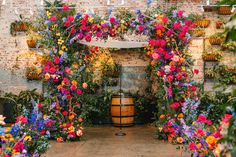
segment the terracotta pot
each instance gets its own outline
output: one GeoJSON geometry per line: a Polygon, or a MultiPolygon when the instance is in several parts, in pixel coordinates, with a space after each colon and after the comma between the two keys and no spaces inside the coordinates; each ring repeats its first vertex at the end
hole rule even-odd
{"type": "Polygon", "coordinates": [[[28,25],[26,23],[22,23],[21,26],[21,31],[27,31],[28,29],[28,25]]]}
{"type": "Polygon", "coordinates": [[[213,45],[221,45],[223,41],[221,38],[217,37],[210,37],[209,40],[210,44],[213,45]]]}
{"type": "Polygon", "coordinates": [[[208,61],[217,61],[217,58],[215,54],[204,54],[203,56],[203,60],[208,61]]]}
{"type": "Polygon", "coordinates": [[[227,72],[236,73],[236,68],[226,68],[226,70],[227,72]]]}
{"type": "Polygon", "coordinates": [[[200,20],[196,20],[195,23],[197,26],[198,27],[203,28],[207,28],[209,26],[210,22],[210,20],[206,19],[198,19],[200,20]]]}
{"type": "Polygon", "coordinates": [[[231,9],[232,11],[232,7],[230,6],[220,6],[218,10],[218,14],[223,15],[231,15],[232,14],[231,9]]]}
{"type": "Polygon", "coordinates": [[[223,25],[223,22],[219,21],[218,21],[214,24],[216,24],[216,29],[221,29],[223,25]]]}
{"type": "Polygon", "coordinates": [[[32,39],[31,40],[27,40],[27,44],[29,48],[36,48],[37,41],[32,39]]]}
{"type": "Polygon", "coordinates": [[[202,30],[193,29],[189,31],[190,35],[194,37],[204,37],[205,36],[205,32],[206,31],[202,30]]]}

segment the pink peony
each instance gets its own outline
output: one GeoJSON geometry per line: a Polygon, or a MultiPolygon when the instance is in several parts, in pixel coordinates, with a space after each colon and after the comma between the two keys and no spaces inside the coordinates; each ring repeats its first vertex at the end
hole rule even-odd
{"type": "Polygon", "coordinates": [[[201,114],[200,116],[199,114],[197,121],[195,122],[202,123],[206,123],[207,121],[207,119],[205,115],[201,114]]]}
{"type": "Polygon", "coordinates": [[[78,37],[78,39],[82,40],[84,38],[83,33],[80,32],[77,37],[78,37]]]}
{"type": "Polygon", "coordinates": [[[76,92],[79,96],[80,95],[82,94],[82,90],[78,89],[77,88],[76,92]]]}
{"type": "Polygon", "coordinates": [[[58,57],[57,56],[54,60],[55,65],[56,64],[59,64],[60,62],[60,58],[58,57]]]}
{"type": "Polygon", "coordinates": [[[74,16],[70,15],[67,17],[67,21],[72,22],[74,20],[74,16]]]}
{"type": "Polygon", "coordinates": [[[182,105],[178,102],[175,102],[173,103],[169,106],[173,109],[177,109],[182,105]]]}
{"type": "Polygon", "coordinates": [[[159,60],[160,59],[160,55],[156,53],[153,53],[152,56],[153,60],[159,60]]]}

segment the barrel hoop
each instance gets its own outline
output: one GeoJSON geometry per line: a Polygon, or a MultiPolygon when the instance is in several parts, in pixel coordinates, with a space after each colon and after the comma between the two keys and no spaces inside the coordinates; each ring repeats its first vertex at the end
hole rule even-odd
{"type": "Polygon", "coordinates": [[[130,95],[113,95],[112,98],[132,98],[132,99],[134,98],[130,95]]]}
{"type": "Polygon", "coordinates": [[[113,119],[113,117],[116,118],[125,118],[134,117],[134,115],[130,116],[112,116],[113,119]]]}
{"type": "Polygon", "coordinates": [[[121,124],[117,123],[113,123],[114,126],[131,126],[135,124],[133,123],[121,124]]]}
{"type": "Polygon", "coordinates": [[[120,104],[114,105],[116,104],[111,104],[111,106],[118,106],[116,107],[123,106],[134,106],[134,104],[120,104]]]}

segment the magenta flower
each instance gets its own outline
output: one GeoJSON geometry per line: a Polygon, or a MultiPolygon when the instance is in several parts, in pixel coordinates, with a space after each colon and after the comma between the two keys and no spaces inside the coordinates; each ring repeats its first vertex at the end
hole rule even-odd
{"type": "Polygon", "coordinates": [[[185,12],[182,11],[178,11],[177,15],[178,15],[179,18],[182,18],[183,17],[183,13],[185,12]]]}
{"type": "Polygon", "coordinates": [[[64,26],[69,27],[70,25],[70,21],[66,21],[64,25],[64,26]]]}
{"type": "Polygon", "coordinates": [[[63,7],[63,11],[65,11],[69,10],[69,6],[66,4],[64,4],[63,7]]]}
{"type": "Polygon", "coordinates": [[[181,27],[180,23],[179,22],[175,22],[173,26],[174,29],[180,29],[181,27]]]}
{"type": "Polygon", "coordinates": [[[57,17],[55,16],[51,16],[50,20],[53,22],[56,22],[57,21],[57,17]]]}
{"type": "Polygon", "coordinates": [[[145,27],[143,25],[139,25],[138,28],[139,31],[142,32],[144,31],[145,27]]]}
{"type": "Polygon", "coordinates": [[[77,37],[78,37],[81,41],[84,37],[83,33],[80,32],[77,37]]]}
{"type": "Polygon", "coordinates": [[[76,94],[81,95],[82,94],[82,90],[78,89],[76,90],[76,94]]]}
{"type": "Polygon", "coordinates": [[[113,24],[117,21],[116,20],[115,17],[111,17],[110,19],[110,23],[113,24]]]}
{"type": "Polygon", "coordinates": [[[87,42],[90,42],[92,37],[92,35],[93,34],[90,33],[86,34],[85,39],[87,42]]]}
{"type": "Polygon", "coordinates": [[[153,60],[159,60],[160,59],[160,55],[156,53],[153,53],[152,56],[153,60]]]}
{"type": "Polygon", "coordinates": [[[172,36],[174,32],[172,29],[169,29],[166,34],[168,37],[172,36]]]}
{"type": "Polygon", "coordinates": [[[74,16],[69,15],[67,18],[67,21],[72,22],[74,20],[74,16]]]}
{"type": "Polygon", "coordinates": [[[173,103],[169,106],[173,109],[177,109],[181,107],[181,104],[179,102],[175,102],[173,103]]]}

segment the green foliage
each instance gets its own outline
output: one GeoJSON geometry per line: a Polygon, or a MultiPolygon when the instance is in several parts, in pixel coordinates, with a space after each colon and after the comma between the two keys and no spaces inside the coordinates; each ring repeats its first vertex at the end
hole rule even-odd
{"type": "Polygon", "coordinates": [[[217,3],[219,5],[231,5],[231,6],[236,4],[236,0],[222,0],[217,3]]]}

